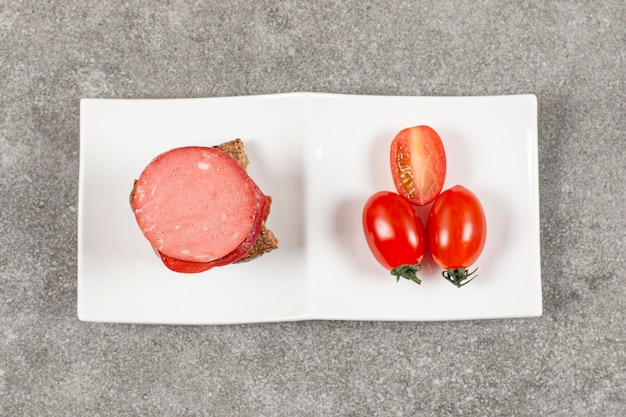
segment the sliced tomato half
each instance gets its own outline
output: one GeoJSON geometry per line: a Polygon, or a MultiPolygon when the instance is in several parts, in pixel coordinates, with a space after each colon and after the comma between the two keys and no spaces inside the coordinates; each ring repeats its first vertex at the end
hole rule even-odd
{"type": "Polygon", "coordinates": [[[391,171],[394,183],[398,193],[415,205],[421,206],[432,202],[440,193],[444,184],[447,168],[445,150],[441,139],[435,130],[428,126],[421,125],[407,128],[399,132],[391,143],[390,156],[391,171]]]}

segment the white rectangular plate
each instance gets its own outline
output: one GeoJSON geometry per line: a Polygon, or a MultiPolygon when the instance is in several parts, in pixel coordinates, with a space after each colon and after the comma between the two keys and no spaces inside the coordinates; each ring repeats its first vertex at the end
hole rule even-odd
{"type": "MultiPolygon", "coordinates": [[[[285,94],[219,98],[143,100],[89,99],[81,100],[78,241],[78,317],[86,321],[178,324],[219,324],[318,319],[359,320],[455,320],[539,316],[542,312],[537,145],[537,104],[535,95],[480,97],[404,97],[293,93],[285,94]],[[249,174],[273,202],[268,224],[280,240],[280,248],[248,263],[230,265],[198,274],[177,274],[164,267],[138,229],[128,201],[133,181],[156,155],[175,147],[190,145],[214,145],[236,138],[243,138],[250,158],[249,174]],[[427,256],[420,286],[405,280],[398,282],[373,259],[365,242],[361,224],[362,206],[369,196],[378,190],[393,190],[388,158],[390,140],[403,128],[424,123],[439,132],[446,149],[448,168],[444,189],[461,183],[480,197],[489,226],[485,248],[477,263],[478,277],[468,285],[457,289],[441,277],[440,271],[427,256]]],[[[418,211],[424,221],[427,207],[418,211]]]]}

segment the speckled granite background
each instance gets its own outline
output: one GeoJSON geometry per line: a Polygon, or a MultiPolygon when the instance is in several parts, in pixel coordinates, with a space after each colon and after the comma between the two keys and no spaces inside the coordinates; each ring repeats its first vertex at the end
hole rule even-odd
{"type": "Polygon", "coordinates": [[[530,2],[491,1],[301,1],[161,2],[137,1],[0,1],[0,415],[5,416],[335,416],[626,416],[625,237],[626,42],[626,4],[623,0],[530,2]],[[535,93],[539,104],[539,152],[544,316],[531,319],[422,323],[310,322],[209,327],[123,325],[82,323],[76,317],[77,206],[80,97],[211,97],[292,91],[398,95],[477,95],[535,93]]]}

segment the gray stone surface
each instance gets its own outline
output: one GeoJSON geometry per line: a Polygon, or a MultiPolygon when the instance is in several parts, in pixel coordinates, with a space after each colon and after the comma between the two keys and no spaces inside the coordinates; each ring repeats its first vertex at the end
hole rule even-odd
{"type": "Polygon", "coordinates": [[[0,12],[0,416],[210,415],[215,416],[626,416],[625,270],[626,6],[623,0],[531,2],[471,1],[337,2],[211,1],[16,1],[2,0],[0,12]],[[76,318],[76,261],[79,122],[80,97],[210,97],[292,91],[398,95],[475,95],[535,93],[539,104],[539,153],[544,314],[541,318],[429,323],[311,322],[208,327],[125,325],[84,323],[76,318]]]}

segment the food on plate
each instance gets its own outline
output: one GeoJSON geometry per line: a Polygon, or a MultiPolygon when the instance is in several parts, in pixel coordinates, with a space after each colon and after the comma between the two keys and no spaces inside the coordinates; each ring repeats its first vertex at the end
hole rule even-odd
{"type": "Polygon", "coordinates": [[[415,273],[421,270],[425,247],[429,249],[433,259],[443,269],[442,276],[458,287],[464,286],[475,278],[476,267],[471,273],[470,268],[480,256],[486,241],[486,218],[481,204],[476,195],[462,185],[457,185],[443,192],[447,166],[446,153],[441,139],[435,130],[428,126],[420,125],[403,129],[392,140],[390,148],[390,163],[393,182],[398,193],[383,191],[373,194],[365,203],[362,222],[367,243],[376,260],[398,278],[403,277],[420,284],[420,280],[415,273]],[[423,206],[432,203],[425,230],[413,206],[423,206]]]}
{"type": "Polygon", "coordinates": [[[442,189],[446,175],[446,156],[444,146],[437,132],[430,127],[421,125],[404,129],[397,134],[391,143],[390,154],[390,162],[393,181],[398,193],[415,205],[421,206],[430,203],[438,196],[442,189]]]}
{"type": "Polygon", "coordinates": [[[151,161],[135,182],[131,196],[131,205],[139,228],[168,268],[176,272],[189,273],[202,272],[214,267],[253,259],[278,247],[278,241],[274,235],[265,225],[270,210],[271,198],[263,193],[246,171],[249,161],[242,141],[237,139],[215,147],[192,146],[176,148],[161,154],[151,161]]]}
{"type": "Polygon", "coordinates": [[[456,185],[438,195],[432,206],[428,215],[426,228],[427,242],[432,257],[437,264],[445,270],[441,274],[450,282],[458,287],[465,285],[475,277],[476,268],[470,273],[468,268],[474,264],[479,257],[485,245],[487,229],[486,219],[481,203],[475,194],[468,189],[461,185],[456,185]]]}
{"type": "Polygon", "coordinates": [[[362,216],[363,227],[367,243],[374,256],[380,264],[399,280],[402,277],[410,280],[418,284],[422,283],[416,273],[421,270],[425,247],[424,228],[415,210],[405,198],[395,193],[386,191],[381,191],[372,195],[365,204],[362,216]]]}

